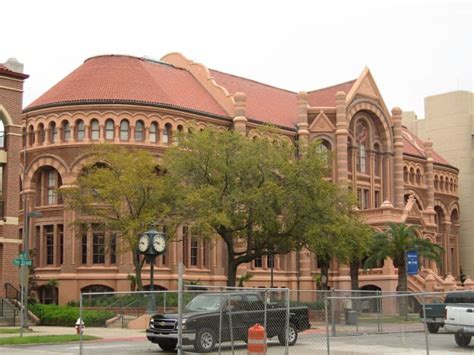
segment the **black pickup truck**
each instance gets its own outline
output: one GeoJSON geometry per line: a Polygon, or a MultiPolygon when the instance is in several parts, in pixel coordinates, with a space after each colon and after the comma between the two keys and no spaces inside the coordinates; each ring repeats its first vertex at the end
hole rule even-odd
{"type": "Polygon", "coordinates": [[[440,328],[444,327],[445,317],[445,309],[448,304],[474,303],[474,291],[466,291],[462,292],[453,292],[447,293],[445,298],[444,303],[433,303],[425,305],[426,320],[424,319],[423,314],[423,307],[420,311],[420,316],[422,321],[426,321],[428,329],[430,333],[437,333],[440,328]]]}
{"type": "MultiPolygon", "coordinates": [[[[185,307],[182,318],[182,345],[194,345],[195,352],[209,352],[213,350],[218,342],[235,341],[247,341],[248,329],[257,323],[264,325],[265,302],[261,294],[257,292],[249,292],[245,291],[240,293],[204,293],[193,298],[185,307]]],[[[158,344],[164,351],[172,351],[177,347],[178,332],[177,328],[178,314],[156,314],[151,317],[149,327],[146,331],[147,339],[153,343],[158,344]]],[[[278,336],[280,344],[285,345],[286,323],[286,307],[282,303],[277,304],[267,303],[266,308],[267,338],[278,336]]],[[[299,332],[310,328],[308,307],[291,307],[288,332],[288,345],[296,344],[299,332]]]]}

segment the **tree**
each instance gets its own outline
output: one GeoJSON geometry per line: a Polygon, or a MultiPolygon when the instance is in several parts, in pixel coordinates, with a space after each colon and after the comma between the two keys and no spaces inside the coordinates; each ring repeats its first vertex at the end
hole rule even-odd
{"type": "MultiPolygon", "coordinates": [[[[386,231],[375,234],[370,256],[367,259],[364,267],[373,267],[376,263],[389,257],[393,260],[394,266],[398,268],[398,291],[403,292],[407,292],[407,278],[406,255],[406,251],[417,251],[419,257],[423,257],[430,260],[434,260],[439,263],[444,249],[440,246],[427,239],[423,239],[417,235],[418,226],[412,225],[408,225],[404,223],[396,224],[390,222],[389,227],[386,231]]],[[[402,296],[400,304],[400,314],[407,315],[406,298],[402,296]]]]}
{"type": "Polygon", "coordinates": [[[132,251],[137,287],[143,289],[141,278],[141,270],[145,261],[138,251],[137,244],[139,235],[149,228],[149,225],[156,222],[167,223],[165,217],[172,216],[167,199],[172,199],[172,189],[167,194],[163,194],[165,181],[159,177],[160,171],[157,166],[157,160],[148,151],[127,149],[116,145],[109,145],[103,144],[95,147],[86,165],[78,176],[74,185],[60,190],[68,204],[82,214],[78,219],[77,224],[82,225],[93,223],[99,224],[103,229],[117,233],[117,237],[123,240],[123,251],[132,251]]]}
{"type": "Polygon", "coordinates": [[[333,202],[331,193],[337,190],[333,184],[324,179],[326,170],[324,159],[316,150],[316,144],[310,145],[303,156],[297,157],[297,148],[270,129],[262,134],[268,138],[248,139],[235,131],[220,131],[209,129],[200,132],[195,132],[180,140],[180,145],[168,149],[164,157],[164,166],[167,171],[166,177],[179,193],[180,198],[179,207],[185,220],[192,226],[194,233],[206,236],[215,235],[222,240],[226,247],[228,286],[235,286],[238,265],[250,262],[263,255],[276,254],[284,254],[305,246],[306,230],[310,224],[315,228],[326,220],[326,215],[334,213],[332,206],[333,202]]]}

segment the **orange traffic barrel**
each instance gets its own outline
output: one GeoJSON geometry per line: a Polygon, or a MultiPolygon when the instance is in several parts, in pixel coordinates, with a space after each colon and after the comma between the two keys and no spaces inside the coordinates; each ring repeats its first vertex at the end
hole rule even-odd
{"type": "Polygon", "coordinates": [[[266,354],[267,348],[267,338],[265,328],[259,324],[256,324],[248,329],[248,355],[259,355],[266,354]]]}

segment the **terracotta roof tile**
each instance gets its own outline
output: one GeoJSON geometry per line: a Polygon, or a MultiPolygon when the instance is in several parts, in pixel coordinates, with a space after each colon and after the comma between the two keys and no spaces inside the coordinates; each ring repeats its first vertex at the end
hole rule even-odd
{"type": "Polygon", "coordinates": [[[189,72],[160,62],[153,62],[139,58],[127,56],[106,55],[90,58],[74,71],[29,105],[26,110],[55,103],[106,101],[122,100],[166,104],[214,114],[227,116],[222,108],[195,79],[189,72]]]}
{"type": "Polygon", "coordinates": [[[322,107],[335,107],[336,103],[336,99],[335,96],[338,91],[344,91],[347,95],[356,81],[355,79],[350,81],[346,82],[332,86],[316,90],[310,91],[308,93],[308,101],[311,106],[322,107]]]}
{"type": "Polygon", "coordinates": [[[232,94],[239,92],[244,92],[247,96],[247,105],[246,114],[248,118],[273,124],[291,128],[295,127],[297,114],[296,97],[296,93],[268,85],[255,81],[214,70],[210,70],[211,75],[216,81],[220,85],[224,87],[232,94]]]}
{"type": "MultiPolygon", "coordinates": [[[[426,157],[424,146],[422,140],[409,131],[406,127],[403,127],[402,133],[403,137],[403,141],[404,145],[403,150],[404,153],[416,156],[426,157]]],[[[445,164],[446,165],[450,165],[448,161],[446,160],[436,152],[433,149],[433,159],[435,163],[445,164]]]]}
{"type": "Polygon", "coordinates": [[[22,73],[16,72],[11,70],[5,65],[1,63],[0,64],[0,74],[4,74],[4,75],[16,78],[25,79],[29,77],[29,75],[22,73]]]}

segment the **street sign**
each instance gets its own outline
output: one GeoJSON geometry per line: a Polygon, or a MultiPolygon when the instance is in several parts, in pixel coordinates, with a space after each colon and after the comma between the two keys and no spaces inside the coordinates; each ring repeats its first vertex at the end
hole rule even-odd
{"type": "Polygon", "coordinates": [[[414,275],[418,274],[418,255],[416,251],[408,251],[407,253],[406,251],[407,269],[407,274],[410,275],[414,275]]]}
{"type": "Polygon", "coordinates": [[[24,252],[21,252],[19,257],[14,259],[12,263],[16,266],[31,266],[32,264],[32,260],[28,258],[24,252]]]}

